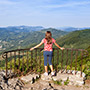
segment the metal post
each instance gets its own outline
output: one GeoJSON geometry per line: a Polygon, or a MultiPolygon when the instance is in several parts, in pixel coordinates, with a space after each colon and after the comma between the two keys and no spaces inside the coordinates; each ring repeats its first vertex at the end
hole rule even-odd
{"type": "Polygon", "coordinates": [[[75,67],[75,73],[76,75],[77,66],[77,62],[78,50],[76,52],[76,56],[75,67]]]}
{"type": "Polygon", "coordinates": [[[81,53],[81,78],[82,76],[82,71],[83,59],[83,50],[81,53]]]}
{"type": "Polygon", "coordinates": [[[63,62],[63,49],[62,52],[62,56],[61,67],[61,72],[62,74],[63,62]]]}
{"type": "Polygon", "coordinates": [[[72,67],[72,62],[73,54],[73,50],[72,48],[71,55],[71,65],[70,72],[72,75],[72,69],[71,71],[72,67]]]}
{"type": "Polygon", "coordinates": [[[67,70],[68,58],[68,50],[67,48],[67,52],[66,55],[67,53],[66,64],[66,72],[67,74],[67,70]]]}
{"type": "Polygon", "coordinates": [[[56,73],[58,71],[58,67],[59,59],[59,50],[57,48],[57,58],[56,69],[56,73]]]}
{"type": "Polygon", "coordinates": [[[6,52],[6,77],[7,79],[8,67],[7,68],[8,61],[8,56],[6,52]]]}

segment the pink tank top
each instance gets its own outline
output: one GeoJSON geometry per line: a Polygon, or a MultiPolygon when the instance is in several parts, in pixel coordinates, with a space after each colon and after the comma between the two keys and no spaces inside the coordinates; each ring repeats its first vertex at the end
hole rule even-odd
{"type": "Polygon", "coordinates": [[[52,43],[51,44],[47,44],[47,40],[44,38],[45,39],[42,39],[43,44],[44,42],[44,51],[53,51],[52,46],[54,42],[55,44],[55,39],[52,38],[52,43]]]}

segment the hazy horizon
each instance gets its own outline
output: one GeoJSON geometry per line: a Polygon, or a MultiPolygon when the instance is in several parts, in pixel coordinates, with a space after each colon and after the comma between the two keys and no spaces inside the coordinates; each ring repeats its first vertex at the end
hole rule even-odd
{"type": "Polygon", "coordinates": [[[54,27],[46,27],[39,25],[38,26],[32,25],[34,26],[26,25],[14,25],[10,26],[0,26],[0,28],[4,28],[11,27],[18,27],[22,26],[33,27],[38,27],[39,26],[45,28],[57,28],[55,29],[62,28],[70,28],[68,27],[73,28],[90,28],[90,26],[86,27],[78,27],[68,26],[64,26],[58,27],[60,26],[54,27]]]}

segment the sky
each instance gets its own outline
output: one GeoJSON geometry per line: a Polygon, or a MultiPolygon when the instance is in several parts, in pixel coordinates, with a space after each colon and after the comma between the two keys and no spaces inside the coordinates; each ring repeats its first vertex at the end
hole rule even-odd
{"type": "Polygon", "coordinates": [[[25,25],[28,26],[35,26],[52,27],[69,27],[67,26],[76,27],[90,27],[90,0],[0,0],[0,27],[15,26],[25,25]]]}

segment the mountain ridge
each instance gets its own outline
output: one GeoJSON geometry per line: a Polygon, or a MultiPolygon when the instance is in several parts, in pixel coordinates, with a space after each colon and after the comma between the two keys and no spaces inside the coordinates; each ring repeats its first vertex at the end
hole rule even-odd
{"type": "Polygon", "coordinates": [[[85,27],[81,28],[75,27],[58,27],[57,29],[59,30],[60,28],[60,30],[69,32],[81,30],[88,29],[90,29],[90,27],[85,27]]]}
{"type": "Polygon", "coordinates": [[[28,32],[22,32],[24,31],[20,32],[16,32],[12,30],[13,31],[9,30],[9,31],[3,28],[1,29],[0,30],[0,49],[1,51],[4,50],[15,49],[19,48],[17,49],[23,48],[31,46],[29,45],[35,43],[36,44],[40,42],[42,38],[46,37],[45,36],[45,32],[49,30],[50,31],[52,32],[54,38],[56,38],[64,35],[68,33],[67,32],[58,30],[56,29],[51,28],[47,29],[43,29],[38,31],[28,32]]]}
{"type": "Polygon", "coordinates": [[[90,29],[84,29],[86,30],[82,30],[70,32],[70,33],[62,37],[58,38],[57,39],[57,43],[58,41],[59,45],[63,46],[67,48],[79,48],[86,49],[90,44],[90,29]],[[59,43],[59,42],[60,42],[61,43],[59,43]]]}

